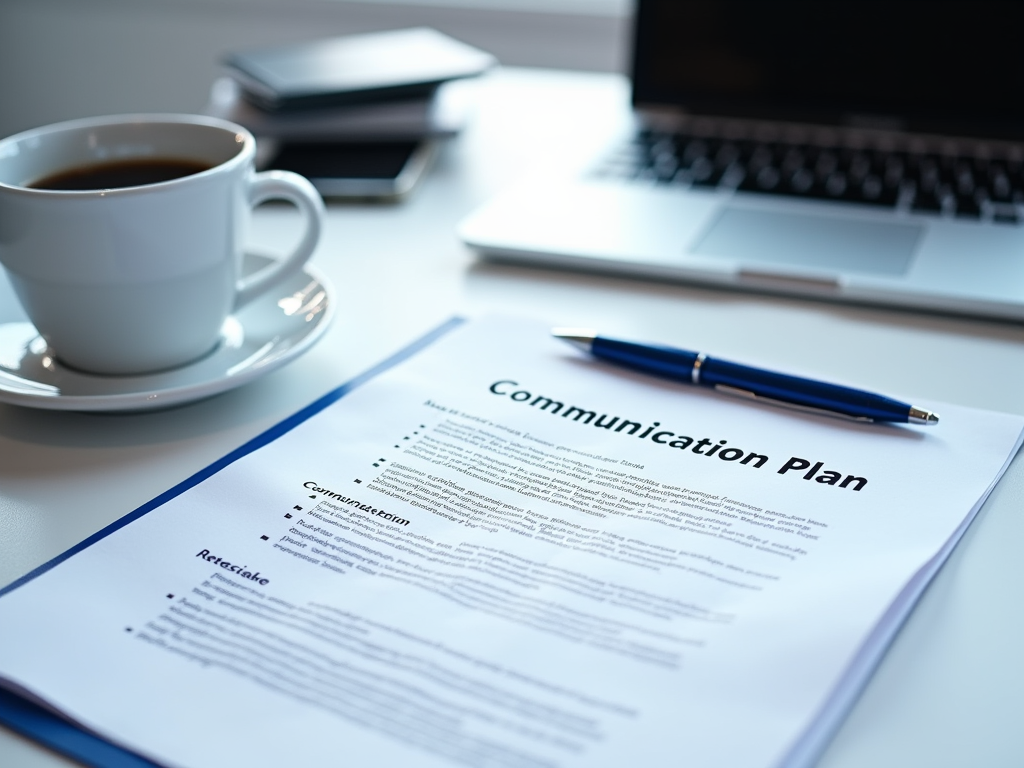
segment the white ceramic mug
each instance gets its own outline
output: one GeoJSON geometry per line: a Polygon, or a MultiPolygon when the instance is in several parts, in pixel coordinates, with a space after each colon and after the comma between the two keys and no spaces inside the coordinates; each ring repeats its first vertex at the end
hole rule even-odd
{"type": "Polygon", "coordinates": [[[308,181],[295,173],[254,171],[255,140],[244,128],[224,120],[188,115],[130,115],[72,121],[31,130],[0,141],[0,259],[29,318],[63,364],[89,372],[120,375],[144,373],[176,367],[204,356],[217,345],[221,326],[230,313],[299,270],[312,254],[322,228],[323,200],[308,181]],[[250,209],[269,198],[291,201],[306,215],[304,236],[291,254],[247,279],[239,277],[250,209]],[[31,186],[61,172],[108,162],[178,159],[198,163],[208,169],[162,182],[118,188],[67,192],[31,186]]]}

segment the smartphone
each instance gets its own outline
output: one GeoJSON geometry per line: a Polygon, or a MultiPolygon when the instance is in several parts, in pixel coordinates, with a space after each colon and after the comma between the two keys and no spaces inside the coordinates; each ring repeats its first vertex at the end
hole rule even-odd
{"type": "Polygon", "coordinates": [[[259,161],[260,168],[293,171],[309,179],[324,198],[354,200],[395,201],[409,193],[426,171],[436,151],[436,143],[429,140],[415,141],[274,143],[259,154],[267,159],[259,161]]]}

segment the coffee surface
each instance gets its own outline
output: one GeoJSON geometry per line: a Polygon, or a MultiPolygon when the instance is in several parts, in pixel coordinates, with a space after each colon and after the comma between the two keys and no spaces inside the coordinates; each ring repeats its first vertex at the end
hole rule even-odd
{"type": "Polygon", "coordinates": [[[31,188],[64,191],[80,191],[121,188],[147,185],[168,181],[208,170],[213,165],[188,159],[166,158],[138,158],[80,166],[46,176],[27,185],[31,188]]]}

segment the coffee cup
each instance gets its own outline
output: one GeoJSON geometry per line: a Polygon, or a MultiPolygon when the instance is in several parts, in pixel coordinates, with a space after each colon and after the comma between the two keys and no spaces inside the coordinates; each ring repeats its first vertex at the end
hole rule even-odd
{"type": "Polygon", "coordinates": [[[142,374],[182,366],[211,352],[219,341],[221,327],[229,314],[299,271],[314,251],[322,226],[324,203],[309,181],[296,174],[276,171],[257,173],[254,168],[255,140],[245,128],[223,120],[191,115],[131,115],[79,120],[34,129],[0,141],[0,260],[27,315],[62,364],[90,373],[114,375],[142,374]],[[281,199],[296,205],[305,216],[305,233],[290,254],[251,276],[242,278],[243,247],[252,207],[270,199],[281,199]]]}

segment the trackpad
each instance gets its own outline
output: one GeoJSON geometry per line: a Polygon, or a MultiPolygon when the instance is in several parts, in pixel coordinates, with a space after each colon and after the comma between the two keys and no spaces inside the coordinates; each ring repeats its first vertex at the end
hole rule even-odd
{"type": "Polygon", "coordinates": [[[922,225],[910,223],[857,221],[844,218],[725,207],[719,216],[690,251],[696,255],[728,258],[739,262],[763,265],[772,263],[812,268],[816,272],[852,272],[897,275],[905,273],[923,230],[922,225]]]}

